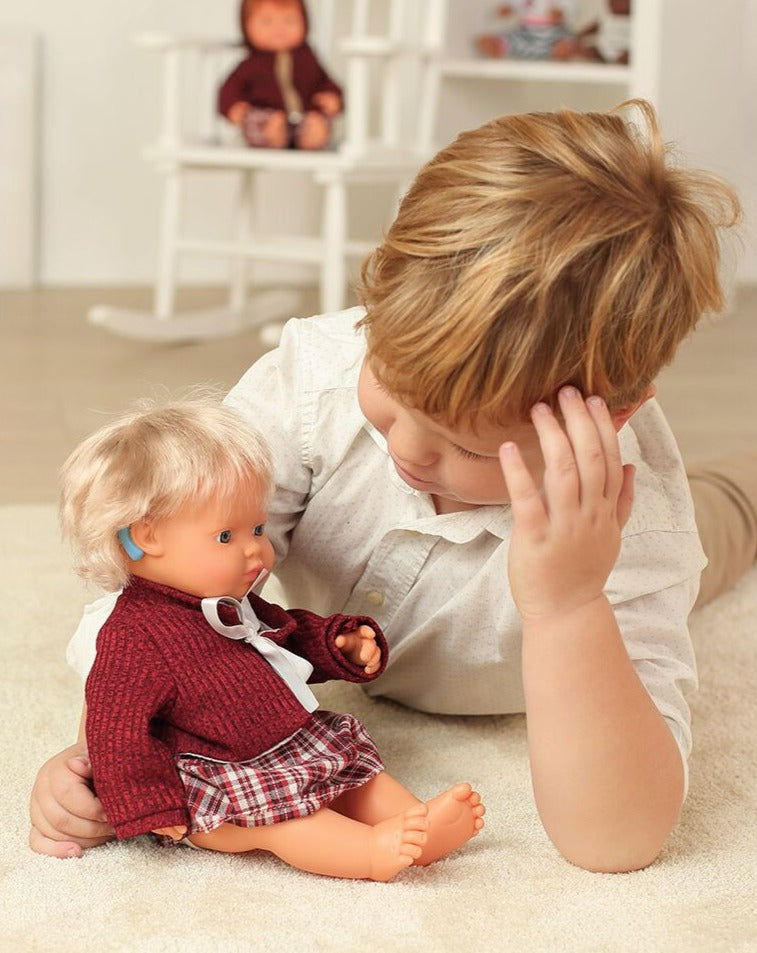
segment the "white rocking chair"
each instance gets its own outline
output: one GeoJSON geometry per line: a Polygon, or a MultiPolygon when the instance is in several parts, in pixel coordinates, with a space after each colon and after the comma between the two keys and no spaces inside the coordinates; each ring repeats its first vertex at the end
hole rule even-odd
{"type": "MultiPolygon", "coordinates": [[[[398,198],[421,163],[430,156],[427,131],[436,93],[436,63],[446,11],[445,0],[349,0],[349,17],[337,16],[336,0],[320,0],[310,5],[312,44],[329,71],[344,87],[346,107],[336,147],[320,151],[251,148],[231,138],[235,130],[215,112],[215,96],[221,80],[244,51],[240,43],[157,35],[143,36],[138,42],[164,56],[162,126],[158,139],[145,153],[164,180],[158,244],[158,261],[153,310],[144,312],[98,305],[89,312],[89,321],[124,336],[155,341],[198,339],[236,333],[245,328],[289,317],[299,297],[294,290],[274,290],[249,296],[249,262],[300,262],[319,268],[320,309],[331,312],[345,306],[348,258],[366,254],[377,241],[354,240],[348,236],[348,186],[354,183],[392,183],[398,198]],[[252,227],[255,221],[257,174],[271,171],[305,173],[323,190],[320,232],[316,236],[266,234],[252,227]],[[235,235],[229,240],[182,235],[184,185],[187,174],[228,170],[238,172],[239,190],[231,217],[236,219],[235,235]],[[230,264],[227,306],[199,312],[178,312],[176,306],[180,259],[191,254],[227,258],[230,264]],[[196,93],[198,82],[205,86],[205,96],[196,93]]],[[[387,207],[387,223],[395,210],[387,207]]]]}

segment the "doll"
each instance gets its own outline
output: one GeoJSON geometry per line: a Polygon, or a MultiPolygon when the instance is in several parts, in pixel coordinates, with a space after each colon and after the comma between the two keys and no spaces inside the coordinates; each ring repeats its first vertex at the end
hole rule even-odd
{"type": "Polygon", "coordinates": [[[306,41],[308,27],[307,12],[302,0],[243,0],[240,10],[242,33],[250,53],[227,78],[220,89],[218,104],[219,112],[240,128],[248,146],[278,148],[291,147],[312,150],[322,149],[329,144],[332,119],[344,110],[341,88],[329,77],[306,41]]]}
{"type": "Polygon", "coordinates": [[[556,59],[593,61],[625,65],[629,63],[631,0],[609,0],[607,12],[580,30],[575,36],[564,39],[557,44],[553,52],[556,59]]]}
{"type": "Polygon", "coordinates": [[[273,568],[273,548],[265,533],[266,508],[272,485],[270,455],[265,442],[232,409],[198,398],[136,411],[97,431],[74,451],[61,470],[61,521],[64,535],[72,542],[77,573],[107,588],[122,588],[114,610],[98,634],[96,657],[86,683],[86,736],[95,790],[119,839],[153,832],[168,846],[178,842],[221,852],[269,851],[296,868],[336,877],[387,881],[412,864],[427,864],[462,845],[482,828],[484,808],[477,793],[463,782],[423,804],[387,772],[363,724],[351,715],[320,710],[307,682],[339,678],[361,683],[375,678],[386,668],[387,644],[377,624],[368,618],[337,615],[328,618],[267,603],[252,591],[273,568]]]}
{"type": "Polygon", "coordinates": [[[553,54],[556,44],[569,38],[571,34],[567,24],[570,14],[569,0],[512,0],[512,2],[499,5],[496,10],[496,27],[491,31],[476,36],[476,45],[479,51],[488,57],[538,60],[548,60],[554,58],[553,54]]]}

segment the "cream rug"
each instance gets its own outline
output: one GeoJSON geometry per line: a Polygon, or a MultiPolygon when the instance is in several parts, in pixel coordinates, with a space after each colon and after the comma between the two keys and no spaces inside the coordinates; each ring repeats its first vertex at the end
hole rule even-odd
{"type": "Polygon", "coordinates": [[[64,647],[86,599],[60,544],[52,506],[0,507],[0,552],[4,612],[2,682],[3,831],[1,835],[0,948],[4,951],[135,951],[325,953],[376,951],[475,953],[493,951],[643,953],[745,953],[757,949],[757,569],[728,595],[695,616],[691,624],[700,659],[701,690],[693,699],[695,741],[690,794],[680,823],[659,861],[648,870],[628,875],[593,875],[571,867],[558,856],[541,829],[531,797],[522,717],[472,718],[430,717],[364,698],[354,686],[330,685],[318,691],[326,705],[355,711],[368,724],[391,771],[423,798],[460,779],[469,779],[483,793],[488,809],[486,829],[470,845],[430,868],[405,871],[391,884],[336,881],[299,873],[264,855],[228,856],[161,850],[144,839],[92,850],[81,860],[59,861],[36,856],[27,849],[27,796],[38,764],[75,737],[82,688],[63,660],[64,647]]]}

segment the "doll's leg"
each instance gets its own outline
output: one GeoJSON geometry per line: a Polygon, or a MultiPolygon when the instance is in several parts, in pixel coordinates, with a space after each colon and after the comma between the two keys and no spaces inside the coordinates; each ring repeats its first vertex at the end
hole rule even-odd
{"type": "Polygon", "coordinates": [[[288,143],[288,127],[285,113],[280,110],[274,110],[267,108],[250,107],[244,118],[242,125],[244,137],[249,146],[260,148],[284,148],[288,143]]]}
{"type": "Polygon", "coordinates": [[[295,144],[298,148],[308,150],[318,150],[324,148],[328,143],[331,132],[331,124],[328,118],[316,111],[310,111],[305,114],[298,127],[295,136],[295,144]]]}
{"type": "Polygon", "coordinates": [[[265,826],[249,828],[226,824],[207,834],[196,833],[190,836],[190,842],[198,847],[226,852],[242,852],[259,849],[271,852],[290,865],[309,872],[335,877],[387,881],[420,857],[427,826],[425,805],[420,804],[374,825],[365,825],[325,807],[308,816],[265,826]]]}
{"type": "MultiPolygon", "coordinates": [[[[461,846],[477,833],[484,825],[483,817],[485,810],[480,797],[466,782],[455,786],[427,802],[428,816],[428,836],[420,856],[414,863],[421,865],[429,864],[461,846]]],[[[339,797],[330,805],[334,810],[367,824],[375,824],[387,817],[422,803],[399,782],[384,771],[359,788],[352,789],[339,797]]]]}
{"type": "Polygon", "coordinates": [[[398,781],[386,772],[382,771],[365,784],[347,791],[329,804],[330,808],[337,812],[362,823],[372,825],[423,803],[398,781]]]}

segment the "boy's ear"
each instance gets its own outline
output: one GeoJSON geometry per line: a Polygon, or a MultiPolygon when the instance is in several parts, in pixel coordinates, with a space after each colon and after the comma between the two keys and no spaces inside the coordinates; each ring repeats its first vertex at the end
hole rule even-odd
{"type": "Polygon", "coordinates": [[[135,544],[146,554],[152,556],[157,556],[162,555],[163,549],[158,528],[159,524],[149,519],[142,519],[132,523],[130,527],[131,536],[135,544]]]}
{"type": "Polygon", "coordinates": [[[656,392],[656,386],[653,382],[642,397],[637,401],[627,407],[610,412],[617,433],[621,428],[625,425],[632,415],[648,400],[655,396],[656,392]]]}

